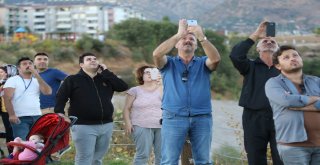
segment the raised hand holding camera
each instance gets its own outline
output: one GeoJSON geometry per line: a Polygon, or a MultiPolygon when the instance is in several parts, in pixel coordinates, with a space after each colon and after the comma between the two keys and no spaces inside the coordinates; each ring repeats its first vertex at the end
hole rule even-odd
{"type": "Polygon", "coordinates": [[[156,68],[152,68],[150,71],[151,79],[154,80],[158,80],[159,76],[159,70],[156,68]]]}
{"type": "Polygon", "coordinates": [[[179,38],[181,38],[188,34],[187,28],[188,28],[187,20],[186,19],[182,19],[180,20],[179,21],[179,25],[177,34],[179,38]]]}

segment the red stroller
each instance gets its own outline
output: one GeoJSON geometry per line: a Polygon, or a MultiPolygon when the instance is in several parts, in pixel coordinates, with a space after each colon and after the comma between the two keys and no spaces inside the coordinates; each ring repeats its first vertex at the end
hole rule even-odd
{"type": "Polygon", "coordinates": [[[42,165],[46,164],[46,157],[66,147],[69,143],[69,128],[76,122],[77,118],[72,116],[70,116],[71,123],[67,122],[64,117],[54,113],[50,113],[40,117],[35,123],[28,134],[26,140],[30,136],[34,134],[39,134],[43,135],[44,139],[44,149],[40,152],[33,148],[20,143],[12,142],[7,143],[8,146],[17,146],[30,149],[31,150],[38,154],[37,158],[31,161],[26,161],[18,160],[18,154],[14,155],[14,158],[12,159],[7,158],[0,160],[0,164],[11,164],[9,165],[17,164],[21,164],[42,165]]]}

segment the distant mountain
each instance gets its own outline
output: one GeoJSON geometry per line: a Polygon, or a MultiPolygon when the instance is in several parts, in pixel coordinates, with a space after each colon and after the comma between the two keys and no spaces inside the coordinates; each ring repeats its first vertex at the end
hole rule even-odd
{"type": "Polygon", "coordinates": [[[316,27],[320,26],[320,0],[261,0],[163,0],[159,1],[153,0],[117,0],[123,3],[128,3],[141,10],[148,19],[160,19],[164,16],[168,16],[171,20],[176,21],[180,18],[191,18],[198,19],[198,21],[201,25],[219,30],[225,30],[241,32],[250,32],[256,28],[259,22],[265,18],[268,20],[276,22],[278,31],[295,33],[293,32],[309,33],[316,27]]]}
{"type": "MultiPolygon", "coordinates": [[[[200,24],[205,27],[220,30],[237,31],[235,32],[245,33],[252,32],[261,20],[266,19],[277,23],[277,32],[296,33],[310,33],[315,28],[320,26],[320,0],[238,0],[116,0],[117,3],[130,5],[144,14],[147,19],[154,20],[161,20],[164,16],[168,16],[172,21],[176,22],[180,18],[184,18],[197,19],[200,24]]],[[[44,3],[48,3],[50,0],[6,0],[9,4],[27,2],[44,3]]],[[[87,1],[85,0],[73,0],[68,2],[80,3],[87,1]]],[[[112,0],[95,0],[98,2],[107,2],[112,0]]],[[[87,0],[92,2],[93,0],[87,0]]]]}

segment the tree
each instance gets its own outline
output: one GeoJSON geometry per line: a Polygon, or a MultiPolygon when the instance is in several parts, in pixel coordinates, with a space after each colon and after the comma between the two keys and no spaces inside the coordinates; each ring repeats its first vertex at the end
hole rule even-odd
{"type": "Polygon", "coordinates": [[[89,52],[88,51],[94,50],[98,52],[101,52],[104,46],[104,42],[103,44],[100,40],[95,39],[88,35],[82,35],[81,39],[77,40],[76,45],[77,48],[83,51],[89,52]]]}
{"type": "Polygon", "coordinates": [[[0,26],[0,34],[5,34],[5,30],[6,30],[4,26],[0,26]]]}
{"type": "Polygon", "coordinates": [[[304,63],[303,69],[304,73],[316,76],[318,76],[319,78],[320,74],[320,70],[315,68],[320,68],[320,59],[313,59],[311,60],[305,60],[304,63]]]}
{"type": "Polygon", "coordinates": [[[138,60],[144,60],[147,62],[152,62],[152,53],[156,46],[174,34],[177,30],[177,26],[170,22],[166,20],[162,22],[147,21],[134,18],[132,18],[115,25],[110,30],[107,34],[109,38],[122,41],[132,50],[134,58],[138,60]]]}
{"type": "Polygon", "coordinates": [[[320,27],[318,27],[314,29],[313,32],[316,34],[320,35],[320,27]]]}

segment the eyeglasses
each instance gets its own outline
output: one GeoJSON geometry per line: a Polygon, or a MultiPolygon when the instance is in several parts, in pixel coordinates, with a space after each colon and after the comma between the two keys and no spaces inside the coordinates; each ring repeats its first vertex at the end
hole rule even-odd
{"type": "Polygon", "coordinates": [[[183,82],[187,82],[188,78],[188,70],[185,70],[182,74],[182,78],[181,78],[183,82]]]}

